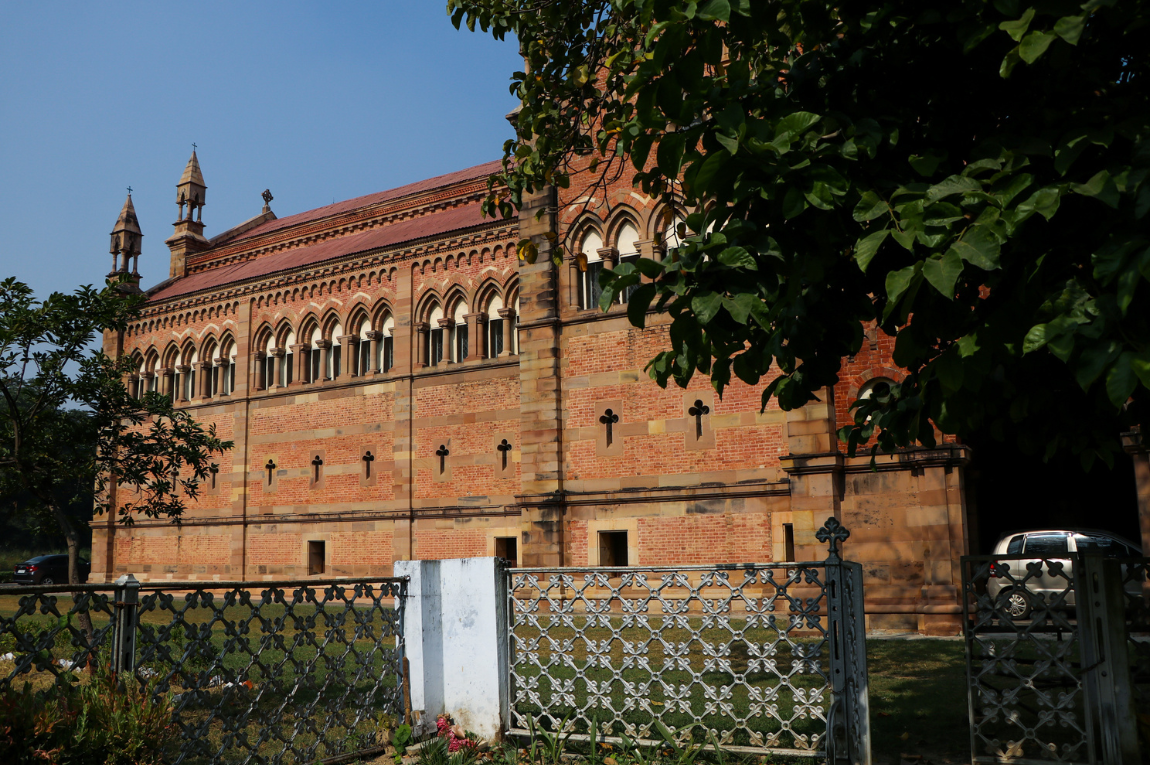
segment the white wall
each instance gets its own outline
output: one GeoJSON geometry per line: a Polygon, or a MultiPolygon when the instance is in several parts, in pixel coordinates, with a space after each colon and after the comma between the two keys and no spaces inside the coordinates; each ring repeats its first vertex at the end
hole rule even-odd
{"type": "Polygon", "coordinates": [[[447,712],[458,724],[488,740],[499,737],[508,709],[508,686],[505,573],[498,558],[472,558],[435,561],[396,561],[394,575],[410,577],[404,623],[410,679],[412,709],[423,711],[423,724],[433,726],[436,715],[447,712]]]}

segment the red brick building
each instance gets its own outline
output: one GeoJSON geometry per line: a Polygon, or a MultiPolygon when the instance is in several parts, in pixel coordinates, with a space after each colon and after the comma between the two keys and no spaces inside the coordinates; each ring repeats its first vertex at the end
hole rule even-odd
{"type": "MultiPolygon", "coordinates": [[[[630,326],[622,304],[606,314],[595,308],[596,273],[603,261],[656,255],[666,227],[663,211],[624,181],[591,199],[553,190],[529,201],[518,220],[485,219],[479,209],[496,162],[279,219],[265,205],[261,214],[208,240],[203,236],[204,181],[194,152],[176,189],[181,217],[172,236],[170,278],[147,291],[150,299],[139,323],[104,340],[109,353],[134,355],[140,372],[133,385],[163,391],[235,444],[180,527],[140,519],[131,529],[100,519],[93,543],[94,581],[129,572],[144,580],[208,580],[390,574],[393,560],[502,555],[522,565],[643,565],[822,559],[814,531],[833,513],[852,531],[847,555],[866,564],[869,626],[951,633],[957,627],[959,562],[973,539],[965,480],[971,450],[953,443],[870,462],[842,455],[833,433],[849,402],[871,379],[896,376],[890,339],[872,332],[834,390],[800,411],[758,410],[762,387],[732,386],[721,401],[701,378],[688,391],[658,388],[643,367],[665,344],[665,324],[653,315],[645,331],[630,326]],[[526,236],[537,242],[541,256],[531,266],[516,259],[516,243],[526,236]],[[566,266],[556,269],[549,257],[560,246],[566,266]],[[585,273],[575,262],[579,252],[589,257],[585,273]]],[[[124,270],[140,243],[130,198],[112,236],[124,270]]]]}

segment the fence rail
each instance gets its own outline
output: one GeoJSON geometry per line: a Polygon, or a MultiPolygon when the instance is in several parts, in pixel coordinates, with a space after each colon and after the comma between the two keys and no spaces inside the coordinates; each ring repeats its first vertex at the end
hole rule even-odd
{"type": "Polygon", "coordinates": [[[113,585],[59,585],[0,590],[0,658],[12,664],[0,663],[0,695],[27,681],[42,695],[77,678],[83,684],[86,668],[105,663],[122,678],[127,672],[156,698],[170,703],[172,722],[178,730],[169,758],[173,765],[212,763],[311,763],[379,749],[384,716],[403,716],[403,622],[406,579],[352,579],[142,584],[128,575],[113,585]]]}
{"type": "Polygon", "coordinates": [[[848,534],[831,519],[832,555],[825,562],[664,567],[590,568],[518,568],[507,571],[509,666],[511,678],[509,734],[527,736],[537,727],[585,740],[594,729],[599,740],[662,744],[662,725],[680,745],[695,742],[737,752],[824,756],[834,762],[870,763],[861,566],[839,560],[836,544],[848,534]]]}

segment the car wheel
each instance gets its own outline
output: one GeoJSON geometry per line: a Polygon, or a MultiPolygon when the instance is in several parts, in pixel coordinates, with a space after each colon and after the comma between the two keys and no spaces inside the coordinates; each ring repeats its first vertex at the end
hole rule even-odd
{"type": "Polygon", "coordinates": [[[55,584],[54,580],[52,576],[45,576],[40,580],[39,584],[44,585],[51,585],[55,584]]]}
{"type": "Polygon", "coordinates": [[[1018,588],[1013,588],[1001,594],[998,600],[998,609],[1006,614],[1013,620],[1020,620],[1028,618],[1032,610],[1031,596],[1025,590],[1018,588]]]}

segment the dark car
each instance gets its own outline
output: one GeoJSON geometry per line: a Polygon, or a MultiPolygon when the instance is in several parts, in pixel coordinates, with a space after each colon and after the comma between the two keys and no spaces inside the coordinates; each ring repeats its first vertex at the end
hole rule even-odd
{"type": "MultiPolygon", "coordinates": [[[[63,554],[37,556],[14,566],[14,582],[20,584],[43,585],[68,583],[68,556],[63,554]]],[[[82,559],[78,559],[79,581],[86,582],[90,571],[90,564],[82,559]]]]}

